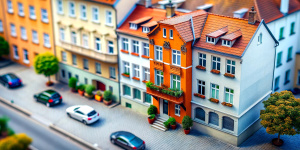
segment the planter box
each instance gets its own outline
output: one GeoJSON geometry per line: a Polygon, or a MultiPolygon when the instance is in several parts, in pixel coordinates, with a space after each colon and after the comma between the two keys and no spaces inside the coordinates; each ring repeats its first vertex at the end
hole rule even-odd
{"type": "Polygon", "coordinates": [[[103,100],[103,103],[108,106],[109,105],[112,103],[112,100],[109,101],[103,100]]]}
{"type": "Polygon", "coordinates": [[[180,97],[177,97],[179,98],[166,94],[161,92],[153,89],[150,89],[148,86],[147,88],[147,94],[149,94],[156,97],[167,100],[176,104],[179,104],[183,103],[184,99],[183,93],[180,97]]]}
{"type": "Polygon", "coordinates": [[[140,81],[140,78],[134,77],[131,78],[138,81],[140,81]]]}
{"type": "Polygon", "coordinates": [[[199,65],[197,67],[196,65],[196,69],[206,71],[206,67],[199,65]]]}
{"type": "Polygon", "coordinates": [[[220,74],[220,71],[218,70],[213,69],[212,68],[211,73],[216,74],[220,74]]]}
{"type": "Polygon", "coordinates": [[[231,107],[234,106],[230,103],[224,102],[220,103],[225,106],[231,107]]]}
{"type": "Polygon", "coordinates": [[[78,90],[79,95],[84,96],[84,91],[78,90]]]}
{"type": "Polygon", "coordinates": [[[235,78],[235,75],[227,73],[225,73],[224,76],[230,78],[235,78]]]}
{"type": "Polygon", "coordinates": [[[184,128],[184,133],[187,134],[191,133],[190,132],[190,129],[186,130],[184,128]]]}
{"type": "Polygon", "coordinates": [[[153,124],[156,118],[150,119],[148,116],[148,120],[149,124],[153,124]]]}
{"type": "Polygon", "coordinates": [[[176,128],[176,124],[174,125],[170,125],[171,129],[175,130],[176,128]]]}
{"type": "Polygon", "coordinates": [[[121,49],[120,51],[127,54],[130,53],[126,50],[121,49]]]}
{"type": "Polygon", "coordinates": [[[140,57],[147,59],[149,59],[149,56],[143,55],[140,57]]]}
{"type": "Polygon", "coordinates": [[[144,80],[141,82],[146,83],[149,81],[144,80]]]}
{"type": "Polygon", "coordinates": [[[212,102],[217,103],[219,103],[219,100],[214,98],[212,98],[208,99],[212,102]]]}
{"type": "Polygon", "coordinates": [[[101,102],[103,98],[102,96],[96,95],[95,96],[95,100],[101,102]]]}
{"type": "Polygon", "coordinates": [[[205,99],[205,96],[198,93],[194,93],[194,96],[204,99],[205,99]]]}
{"type": "Polygon", "coordinates": [[[125,77],[130,78],[130,75],[128,74],[122,73],[121,75],[125,77]]]}
{"type": "Polygon", "coordinates": [[[137,53],[132,52],[131,55],[138,56],[140,55],[137,53]]]}
{"type": "Polygon", "coordinates": [[[94,95],[89,95],[88,93],[84,93],[84,96],[89,99],[93,99],[94,97],[94,95]]]}

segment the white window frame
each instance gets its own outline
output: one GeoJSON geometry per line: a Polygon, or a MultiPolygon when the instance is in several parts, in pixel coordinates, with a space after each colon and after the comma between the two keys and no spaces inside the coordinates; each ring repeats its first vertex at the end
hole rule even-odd
{"type": "Polygon", "coordinates": [[[4,31],[3,28],[3,23],[1,19],[0,22],[0,32],[2,33],[4,31]]]}
{"type": "Polygon", "coordinates": [[[69,16],[71,17],[75,17],[76,15],[75,7],[76,7],[74,2],[70,1],[69,4],[69,16]],[[73,6],[72,7],[72,5],[73,5],[73,6]]]}
{"type": "Polygon", "coordinates": [[[77,55],[73,54],[72,55],[72,65],[77,66],[77,55]]]}
{"type": "Polygon", "coordinates": [[[205,95],[205,91],[206,89],[205,85],[206,85],[205,81],[201,80],[197,80],[197,91],[199,94],[204,95],[205,95]],[[204,86],[204,91],[203,89],[204,86]],[[200,82],[202,83],[199,83],[200,82]],[[199,90],[199,88],[200,88],[200,89],[199,90]],[[199,92],[200,90],[200,93],[199,92]]]}
{"type": "Polygon", "coordinates": [[[16,45],[13,45],[13,48],[14,58],[18,60],[19,59],[19,55],[18,48],[16,45]]]}
{"type": "Polygon", "coordinates": [[[112,16],[112,11],[108,10],[106,10],[106,25],[111,26],[113,25],[112,21],[113,23],[112,16]]]}
{"type": "Polygon", "coordinates": [[[159,86],[160,86],[164,83],[162,82],[164,79],[164,75],[160,73],[164,73],[163,72],[159,70],[155,70],[155,84],[159,86]],[[158,84],[157,78],[160,78],[160,84],[158,84]]]}
{"type": "Polygon", "coordinates": [[[115,79],[116,79],[116,75],[115,68],[113,67],[109,67],[110,74],[110,78],[115,79]]]}
{"type": "Polygon", "coordinates": [[[60,28],[59,30],[60,38],[61,41],[65,41],[65,29],[64,28],[60,28]]]}
{"type": "Polygon", "coordinates": [[[133,77],[141,78],[140,77],[140,66],[135,64],[133,64],[133,77]]]}
{"type": "Polygon", "coordinates": [[[22,3],[20,2],[18,2],[18,15],[24,17],[25,16],[24,11],[24,7],[22,3]]]}
{"type": "Polygon", "coordinates": [[[29,50],[23,49],[23,62],[27,64],[29,64],[29,60],[28,51],[29,50]],[[27,60],[26,58],[27,55],[27,60]]]}
{"type": "Polygon", "coordinates": [[[163,38],[166,38],[166,28],[163,28],[163,38]]]}
{"type": "Polygon", "coordinates": [[[169,31],[170,36],[169,34],[169,38],[172,39],[173,39],[173,30],[171,28],[169,31]]]}
{"type": "Polygon", "coordinates": [[[132,52],[135,53],[139,54],[139,41],[135,40],[132,40],[132,52]]]}
{"type": "Polygon", "coordinates": [[[232,41],[226,40],[222,40],[222,45],[224,46],[231,47],[231,45],[232,41]]]}
{"type": "Polygon", "coordinates": [[[22,26],[20,27],[21,31],[21,39],[26,40],[27,40],[27,32],[25,27],[22,26]]]}
{"type": "Polygon", "coordinates": [[[36,20],[36,16],[35,7],[31,5],[29,7],[29,18],[33,20],[36,20]]]}
{"type": "Polygon", "coordinates": [[[49,22],[48,15],[48,13],[47,9],[43,9],[42,7],[41,12],[41,18],[42,22],[47,23],[49,22]]]}
{"type": "Polygon", "coordinates": [[[234,90],[229,88],[227,88],[225,86],[225,92],[224,90],[225,95],[224,93],[225,99],[224,97],[224,102],[228,103],[233,104],[233,100],[234,96],[233,98],[234,94],[234,90]],[[226,99],[226,94],[229,94],[229,100],[226,99]],[[232,96],[232,102],[230,102],[231,97],[230,99],[230,97],[232,96]],[[227,89],[230,91],[228,93],[226,90],[227,89]],[[233,93],[231,93],[231,90],[233,90],[233,93]]]}
{"type": "Polygon", "coordinates": [[[175,114],[176,116],[180,116],[180,105],[176,104],[175,105],[175,114]]]}
{"type": "Polygon", "coordinates": [[[128,51],[129,49],[129,42],[128,38],[122,38],[122,49],[128,51]]]}
{"type": "Polygon", "coordinates": [[[176,89],[180,90],[181,88],[181,77],[177,75],[171,74],[171,87],[172,89],[176,89]],[[178,85],[179,82],[180,86],[179,89],[177,86],[176,88],[174,87],[178,85]],[[174,80],[176,83],[176,85],[173,84],[174,80]],[[174,77],[174,76],[176,76],[175,80],[174,77]]]}
{"type": "Polygon", "coordinates": [[[101,45],[102,47],[101,43],[101,39],[99,37],[95,37],[95,50],[97,51],[101,51],[102,50],[101,45]],[[97,44],[99,47],[99,49],[97,49],[97,44]],[[97,40],[98,39],[100,40],[97,40]]]}
{"type": "Polygon", "coordinates": [[[57,13],[60,14],[64,14],[63,9],[63,1],[61,0],[57,0],[57,13]]]}
{"type": "Polygon", "coordinates": [[[89,38],[87,34],[82,34],[82,46],[86,48],[89,48],[89,38]]]}
{"type": "Polygon", "coordinates": [[[32,30],[32,42],[38,44],[39,43],[38,34],[36,30],[32,30]]]}
{"type": "Polygon", "coordinates": [[[50,42],[50,38],[49,34],[45,33],[43,35],[44,41],[44,45],[45,47],[50,48],[51,46],[50,42]]]}
{"type": "Polygon", "coordinates": [[[149,56],[149,43],[142,43],[143,49],[143,55],[145,56],[149,56]]]}
{"type": "Polygon", "coordinates": [[[216,56],[214,56],[212,56],[212,69],[214,69],[213,67],[213,64],[216,63],[216,67],[215,70],[217,70],[220,71],[221,67],[221,58],[216,56]],[[220,69],[218,70],[218,68],[218,63],[220,67],[220,69]],[[214,57],[217,59],[215,60],[213,60],[214,57]],[[220,61],[218,61],[218,58],[220,58],[220,61]]]}
{"type": "Polygon", "coordinates": [[[61,51],[61,55],[62,59],[63,62],[67,62],[67,58],[66,53],[65,51],[61,51]]]}
{"type": "Polygon", "coordinates": [[[16,30],[16,26],[15,25],[11,23],[10,25],[11,31],[11,36],[16,37],[17,35],[16,30]]]}
{"type": "Polygon", "coordinates": [[[220,86],[216,84],[211,83],[211,98],[219,99],[220,92],[220,86]],[[213,96],[213,90],[215,90],[215,94],[213,96]],[[218,86],[219,88],[217,88],[218,86]]]}
{"type": "Polygon", "coordinates": [[[150,32],[150,28],[148,27],[143,27],[143,31],[141,32],[145,33],[149,33],[150,32]]]}
{"type": "Polygon", "coordinates": [[[207,35],[206,40],[206,42],[209,43],[215,44],[216,40],[215,38],[209,37],[207,35]]]}
{"type": "Polygon", "coordinates": [[[146,81],[150,81],[150,69],[148,68],[143,67],[144,79],[142,80],[146,81]]]}
{"type": "Polygon", "coordinates": [[[99,9],[96,7],[92,7],[92,21],[96,23],[97,23],[101,22],[99,20],[99,9]]]}
{"type": "Polygon", "coordinates": [[[172,50],[172,64],[178,66],[182,65],[181,64],[181,52],[177,50],[172,50]]]}
{"type": "Polygon", "coordinates": [[[225,68],[226,72],[227,73],[235,75],[236,69],[235,64],[237,63],[235,61],[227,59],[226,62],[226,70],[225,68]],[[230,68],[228,73],[227,67],[228,68],[229,67],[230,68]],[[230,63],[228,63],[229,60],[230,63]],[[234,68],[234,73],[233,71],[234,68]],[[234,65],[233,63],[234,61],[234,65]]]}
{"type": "Polygon", "coordinates": [[[13,7],[12,1],[11,0],[7,0],[7,9],[8,13],[13,13],[14,12],[13,7]]]}
{"type": "Polygon", "coordinates": [[[75,31],[71,31],[71,43],[75,45],[77,45],[77,33],[75,31]]]}
{"type": "Polygon", "coordinates": [[[97,74],[101,74],[102,73],[101,68],[101,64],[97,62],[95,64],[95,70],[97,74]]]}
{"type": "Polygon", "coordinates": [[[158,61],[163,61],[163,54],[162,47],[160,46],[156,46],[155,44],[155,60],[158,61]]]}
{"type": "Polygon", "coordinates": [[[278,76],[274,79],[274,91],[277,91],[279,88],[280,87],[280,76],[278,76]],[[277,83],[276,81],[278,81],[277,83]],[[277,79],[279,79],[277,80],[277,79]]]}
{"type": "Polygon", "coordinates": [[[198,53],[198,57],[199,65],[203,66],[204,67],[206,67],[206,54],[202,53],[198,53]],[[202,56],[201,57],[201,55],[202,55],[202,56]],[[201,62],[201,63],[200,64],[200,62],[201,62]],[[201,64],[202,62],[202,65],[201,64]]]}
{"type": "Polygon", "coordinates": [[[109,54],[113,54],[114,53],[114,45],[113,41],[108,41],[108,52],[109,54]],[[111,53],[110,48],[112,48],[113,50],[111,53]],[[113,43],[110,43],[111,42],[113,43]]]}
{"type": "Polygon", "coordinates": [[[80,4],[80,18],[83,20],[87,20],[87,8],[85,4],[80,4]]]}
{"type": "Polygon", "coordinates": [[[124,69],[123,73],[130,73],[130,66],[129,62],[123,61],[124,69]]]}
{"type": "Polygon", "coordinates": [[[133,23],[130,23],[130,29],[137,30],[138,26],[137,28],[137,24],[133,23]]]}
{"type": "Polygon", "coordinates": [[[83,58],[83,69],[88,70],[89,70],[89,64],[88,59],[83,58]]]}

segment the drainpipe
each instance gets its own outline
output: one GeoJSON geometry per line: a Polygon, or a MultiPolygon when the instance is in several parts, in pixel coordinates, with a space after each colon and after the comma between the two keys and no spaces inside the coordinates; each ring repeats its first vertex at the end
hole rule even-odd
{"type": "Polygon", "coordinates": [[[195,40],[195,35],[193,23],[193,19],[191,15],[191,26],[193,34],[193,41],[192,46],[194,45],[196,38],[195,40]]]}
{"type": "Polygon", "coordinates": [[[274,88],[274,78],[276,63],[276,58],[277,50],[276,49],[279,44],[277,42],[275,45],[275,50],[274,61],[273,66],[274,64],[273,70],[272,83],[272,90],[271,88],[273,94],[274,88]]]}

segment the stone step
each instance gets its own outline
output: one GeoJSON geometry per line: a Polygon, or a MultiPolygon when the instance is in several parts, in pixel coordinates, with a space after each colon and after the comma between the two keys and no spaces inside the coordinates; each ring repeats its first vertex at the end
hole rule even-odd
{"type": "Polygon", "coordinates": [[[165,132],[167,129],[165,127],[161,127],[161,126],[154,123],[153,125],[150,125],[154,128],[165,132]]]}
{"type": "Polygon", "coordinates": [[[155,122],[162,124],[166,121],[159,120],[155,120],[155,122]]]}
{"type": "Polygon", "coordinates": [[[165,128],[163,124],[158,123],[154,122],[153,124],[154,126],[158,126],[162,128],[165,128]]]}

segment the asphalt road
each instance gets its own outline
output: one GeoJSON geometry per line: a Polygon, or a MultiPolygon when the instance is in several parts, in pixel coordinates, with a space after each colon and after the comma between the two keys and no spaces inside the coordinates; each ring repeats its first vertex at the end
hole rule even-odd
{"type": "Polygon", "coordinates": [[[0,116],[6,116],[10,118],[9,125],[9,127],[13,129],[16,133],[25,133],[33,139],[33,141],[32,145],[36,148],[40,150],[78,150],[85,149],[76,143],[72,142],[64,137],[44,126],[22,114],[8,107],[1,103],[0,104],[0,116]]]}

